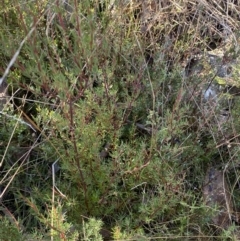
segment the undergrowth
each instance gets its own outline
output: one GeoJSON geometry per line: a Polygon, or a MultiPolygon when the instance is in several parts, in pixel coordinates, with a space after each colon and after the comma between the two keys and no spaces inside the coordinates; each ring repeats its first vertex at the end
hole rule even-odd
{"type": "MultiPolygon", "coordinates": [[[[0,131],[1,177],[0,189],[1,211],[0,240],[194,240],[227,240],[236,235],[237,225],[233,223],[228,229],[219,230],[212,226],[212,218],[218,209],[206,205],[203,200],[202,189],[208,167],[215,166],[224,170],[231,188],[231,194],[237,211],[239,209],[238,146],[239,126],[238,122],[239,104],[238,96],[221,97],[230,113],[227,122],[218,117],[222,107],[213,102],[206,102],[203,97],[206,92],[206,87],[214,81],[214,74],[210,71],[190,74],[195,57],[230,43],[237,56],[238,44],[239,11],[237,2],[221,1],[216,5],[215,1],[127,1],[44,1],[4,1],[0,19],[1,27],[1,73],[8,76],[2,80],[8,84],[7,100],[1,104],[1,127],[0,131]],[[234,109],[230,103],[234,97],[234,109]]],[[[237,57],[231,55],[232,61],[237,57]]]]}

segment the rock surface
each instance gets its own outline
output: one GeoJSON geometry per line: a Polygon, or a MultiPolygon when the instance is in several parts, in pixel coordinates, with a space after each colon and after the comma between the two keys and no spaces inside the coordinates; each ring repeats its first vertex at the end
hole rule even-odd
{"type": "Polygon", "coordinates": [[[1,112],[4,106],[7,102],[8,99],[7,90],[8,85],[7,85],[6,81],[2,81],[4,82],[0,85],[0,110],[1,112]]]}
{"type": "Polygon", "coordinates": [[[233,212],[233,204],[231,199],[230,190],[228,184],[225,179],[225,175],[224,171],[218,170],[214,167],[210,167],[207,171],[205,178],[203,190],[203,195],[205,203],[212,208],[217,208],[217,210],[212,219],[213,224],[218,228],[225,229],[226,229],[232,224],[231,217],[231,216],[233,212]]]}

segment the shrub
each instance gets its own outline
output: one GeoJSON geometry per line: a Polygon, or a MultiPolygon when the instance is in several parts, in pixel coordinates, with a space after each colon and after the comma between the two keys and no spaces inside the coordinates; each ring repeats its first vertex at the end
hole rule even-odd
{"type": "MultiPolygon", "coordinates": [[[[210,107],[204,102],[203,95],[206,86],[212,83],[215,74],[204,63],[205,71],[184,75],[182,70],[193,69],[195,54],[216,48],[226,40],[226,31],[235,32],[238,26],[236,5],[224,0],[217,7],[213,0],[206,3],[195,1],[164,1],[160,3],[156,1],[131,1],[127,3],[120,1],[66,1],[34,2],[27,5],[21,2],[8,3],[0,20],[2,26],[1,37],[3,44],[0,60],[4,71],[24,38],[24,43],[7,78],[10,104],[2,110],[1,121],[1,141],[3,202],[22,225],[22,232],[27,238],[63,240],[143,239],[164,237],[172,239],[211,237],[214,231],[208,225],[214,212],[202,202],[202,185],[207,167],[213,165],[226,166],[232,164],[229,177],[234,195],[238,195],[235,189],[237,181],[238,147],[228,148],[220,141],[238,137],[238,100],[236,96],[236,109],[232,111],[231,122],[220,124],[218,104],[210,107]]],[[[224,95],[222,101],[228,103],[229,98],[224,95]]],[[[221,238],[230,235],[226,232],[221,238]]],[[[237,31],[234,37],[237,42],[237,31]]]]}

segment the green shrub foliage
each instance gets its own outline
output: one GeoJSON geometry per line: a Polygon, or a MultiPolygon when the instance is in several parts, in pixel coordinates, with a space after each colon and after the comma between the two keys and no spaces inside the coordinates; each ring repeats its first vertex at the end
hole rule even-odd
{"type": "MultiPolygon", "coordinates": [[[[1,28],[1,46],[0,50],[1,72],[5,71],[12,57],[33,25],[35,29],[25,42],[6,80],[8,84],[8,102],[1,111],[0,147],[1,161],[1,202],[21,225],[15,228],[14,222],[8,223],[4,212],[1,223],[2,237],[6,237],[6,229],[12,236],[11,240],[31,239],[40,240],[124,240],[147,240],[159,237],[174,238],[215,236],[214,231],[209,225],[214,211],[203,203],[201,192],[205,172],[210,165],[230,166],[229,177],[234,197],[240,195],[236,189],[238,166],[237,147],[230,148],[224,141],[238,136],[239,126],[237,122],[239,105],[238,97],[234,97],[235,108],[231,113],[231,121],[220,125],[220,119],[213,117],[219,113],[219,105],[207,114],[203,98],[204,88],[215,80],[213,73],[207,69],[198,74],[184,75],[184,67],[189,66],[195,55],[217,47],[224,42],[224,33],[220,26],[219,12],[226,20],[226,26],[237,35],[236,28],[239,23],[233,21],[237,10],[233,8],[231,13],[227,13],[224,5],[219,9],[212,0],[207,6],[194,1],[195,5],[186,1],[163,1],[163,6],[157,1],[128,1],[47,1],[27,3],[23,1],[4,1],[5,7],[0,18],[1,28]],[[209,26],[204,25],[204,18],[209,19],[209,26]]],[[[230,109],[230,96],[224,95],[223,99],[230,109]]],[[[231,235],[227,232],[220,237],[231,235]]]]}

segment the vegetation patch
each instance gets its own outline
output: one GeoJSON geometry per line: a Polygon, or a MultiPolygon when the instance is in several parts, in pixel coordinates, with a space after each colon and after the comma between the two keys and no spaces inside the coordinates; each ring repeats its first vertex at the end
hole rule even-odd
{"type": "Polygon", "coordinates": [[[0,203],[0,240],[185,240],[237,240],[239,236],[238,218],[239,202],[239,102],[238,64],[239,46],[239,1],[187,1],[132,0],[128,1],[58,0],[29,2],[23,1],[3,1],[0,20],[1,26],[0,39],[1,43],[0,54],[1,70],[0,87],[0,203]]]}

